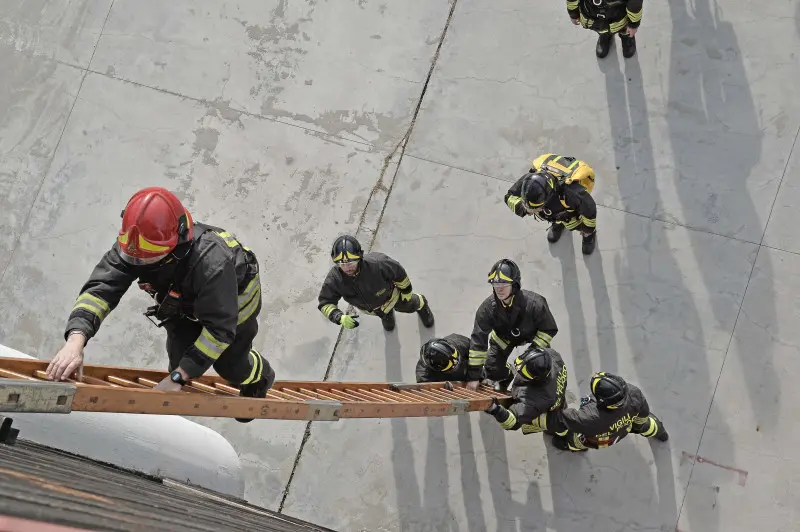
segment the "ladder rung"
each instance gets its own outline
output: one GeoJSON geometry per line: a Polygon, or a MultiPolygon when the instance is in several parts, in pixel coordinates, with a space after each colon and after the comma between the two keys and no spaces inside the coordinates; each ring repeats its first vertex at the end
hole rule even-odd
{"type": "Polygon", "coordinates": [[[446,401],[450,398],[443,398],[435,393],[434,391],[430,390],[416,390],[418,391],[408,392],[434,401],[446,401]]]}
{"type": "Polygon", "coordinates": [[[134,382],[129,380],[114,376],[115,375],[110,375],[106,378],[111,382],[122,386],[134,388],[148,388],[148,386],[134,382]]]}
{"type": "Polygon", "coordinates": [[[118,385],[109,381],[89,376],[83,376],[81,382],[102,386],[118,387],[118,385]]]}
{"type": "Polygon", "coordinates": [[[3,369],[0,368],[0,376],[9,378],[22,379],[27,380],[36,381],[37,379],[31,376],[26,375],[9,370],[3,369]]]}
{"type": "Polygon", "coordinates": [[[326,393],[332,395],[340,400],[351,402],[364,402],[364,399],[347,394],[338,390],[329,389],[326,393]]]}
{"type": "Polygon", "coordinates": [[[295,399],[289,395],[287,395],[282,392],[272,389],[268,391],[268,395],[266,396],[270,397],[273,396],[280,400],[287,401],[294,401],[295,399]]]}
{"type": "Polygon", "coordinates": [[[403,397],[396,393],[389,391],[385,390],[381,390],[371,389],[370,391],[375,394],[387,399],[390,401],[413,402],[403,397]]]}
{"type": "Polygon", "coordinates": [[[216,382],[212,384],[216,388],[222,391],[235,395],[239,395],[239,390],[231,386],[216,382]]]}

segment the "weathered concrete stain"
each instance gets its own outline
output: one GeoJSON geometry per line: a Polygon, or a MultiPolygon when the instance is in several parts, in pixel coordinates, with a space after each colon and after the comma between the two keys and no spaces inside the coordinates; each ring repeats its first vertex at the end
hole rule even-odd
{"type": "Polygon", "coordinates": [[[53,2],[45,0],[27,0],[18,2],[2,2],[3,18],[0,22],[0,41],[9,45],[16,51],[51,57],[58,57],[58,59],[87,66],[93,45],[95,28],[90,26],[102,23],[103,17],[107,12],[111,0],[100,2],[89,0],[70,2],[53,2]]]}
{"type": "MultiPolygon", "coordinates": [[[[407,125],[407,117],[396,117],[386,114],[349,110],[327,110],[316,116],[288,111],[281,107],[281,94],[286,90],[285,81],[295,79],[302,58],[309,53],[306,48],[310,38],[302,26],[310,22],[314,11],[314,3],[310,3],[304,16],[291,21],[287,20],[286,3],[281,1],[273,12],[270,26],[264,26],[237,19],[254,45],[248,54],[256,63],[258,83],[251,88],[250,95],[256,98],[262,95],[261,114],[272,117],[281,118],[314,126],[331,135],[340,136],[346,134],[372,144],[366,134],[378,134],[377,146],[386,146],[398,137],[407,125]]],[[[305,86],[313,86],[313,79],[302,80],[305,86]]],[[[358,4],[363,8],[367,4],[358,4]]]]}
{"type": "Polygon", "coordinates": [[[277,97],[271,96],[266,99],[261,108],[262,115],[280,118],[285,118],[319,127],[327,134],[341,137],[344,133],[377,147],[385,147],[396,142],[398,135],[408,126],[408,119],[404,117],[396,117],[388,114],[369,112],[360,112],[352,110],[330,110],[322,113],[317,117],[313,117],[306,114],[290,112],[276,107],[277,97]],[[377,141],[370,142],[363,133],[376,133],[378,137],[377,141]]]}
{"type": "Polygon", "coordinates": [[[194,155],[198,155],[202,153],[203,163],[209,165],[217,166],[218,162],[214,155],[219,138],[219,131],[215,129],[206,127],[201,127],[194,130],[195,138],[193,145],[194,155]]]}
{"type": "Polygon", "coordinates": [[[257,162],[244,171],[244,175],[235,180],[236,182],[236,197],[246,198],[251,194],[259,190],[265,183],[270,174],[267,172],[261,172],[260,163],[257,162]]]}
{"type": "Polygon", "coordinates": [[[223,100],[220,98],[215,99],[217,100],[205,102],[207,107],[207,112],[205,116],[211,116],[218,117],[231,123],[237,124],[241,128],[245,127],[240,120],[243,112],[233,108],[230,106],[231,100],[223,100]]]}

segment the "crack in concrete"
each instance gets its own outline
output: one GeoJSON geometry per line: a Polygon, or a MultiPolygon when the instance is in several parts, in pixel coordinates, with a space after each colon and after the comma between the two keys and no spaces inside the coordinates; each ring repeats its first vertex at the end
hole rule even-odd
{"type": "MultiPolygon", "coordinates": [[[[371,232],[371,237],[367,245],[362,244],[367,252],[372,248],[390,198],[404,154],[413,130],[434,71],[448,30],[451,23],[458,0],[452,0],[451,6],[435,52],[431,61],[431,65],[409,125],[405,134],[386,157],[378,179],[371,192],[360,217],[356,235],[360,238],[366,232],[371,232]],[[365,221],[378,191],[384,193],[383,203],[374,228],[365,227],[365,221]],[[397,160],[396,167],[388,184],[383,181],[394,156],[399,152],[399,156],[397,160]]],[[[312,422],[309,420],[279,505],[277,512],[282,513],[287,498],[305,446],[310,437],[312,422]]],[[[343,330],[340,330],[333,348],[323,380],[326,381],[329,377],[335,358],[337,349],[342,337],[343,330]]]]}
{"type": "MultiPolygon", "coordinates": [[[[5,279],[6,275],[12,264],[21,239],[26,230],[44,184],[49,174],[59,148],[75,107],[80,96],[81,91],[104,31],[107,22],[110,16],[114,4],[114,0],[112,0],[102,26],[101,30],[94,47],[86,69],[82,69],[84,73],[72,104],[64,122],[63,126],[46,167],[42,173],[42,175],[29,209],[21,226],[18,234],[8,254],[8,259],[0,277],[0,286],[2,286],[5,279]]],[[[75,67],[73,65],[59,61],[55,62],[66,66],[75,67]]]]}

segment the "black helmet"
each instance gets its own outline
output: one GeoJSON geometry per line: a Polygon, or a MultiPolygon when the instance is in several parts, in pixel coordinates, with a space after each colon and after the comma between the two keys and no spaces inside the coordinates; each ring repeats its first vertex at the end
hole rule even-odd
{"type": "Polygon", "coordinates": [[[627,384],[624,379],[616,375],[605,372],[598,372],[593,375],[590,382],[591,392],[597,401],[598,406],[609,409],[617,408],[626,398],[628,393],[627,384]]]}
{"type": "Polygon", "coordinates": [[[514,366],[517,374],[523,381],[533,381],[542,382],[547,379],[550,375],[552,367],[552,360],[548,352],[536,346],[530,346],[525,352],[514,360],[514,366]]]}
{"type": "Polygon", "coordinates": [[[448,341],[442,338],[434,338],[423,344],[420,350],[420,357],[424,365],[439,372],[450,372],[454,370],[459,362],[460,356],[456,348],[448,341]]]}
{"type": "Polygon", "coordinates": [[[519,268],[516,263],[509,259],[501,259],[493,265],[488,275],[488,281],[490,284],[503,283],[512,283],[513,287],[513,294],[521,288],[521,273],[519,268]]]}
{"type": "Polygon", "coordinates": [[[522,196],[529,207],[537,208],[543,206],[555,189],[555,183],[553,178],[543,173],[529,173],[523,183],[522,188],[522,196]]]}
{"type": "Polygon", "coordinates": [[[355,237],[348,235],[344,235],[337,238],[332,246],[331,255],[332,260],[336,263],[345,263],[361,259],[363,253],[361,245],[355,237]]]}

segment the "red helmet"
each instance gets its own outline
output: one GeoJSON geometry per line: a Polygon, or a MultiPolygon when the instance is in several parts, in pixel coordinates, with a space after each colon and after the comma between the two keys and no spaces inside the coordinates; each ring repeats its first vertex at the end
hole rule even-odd
{"type": "Polygon", "coordinates": [[[190,214],[174,194],[161,187],[148,187],[137,192],[131,197],[122,213],[122,225],[118,237],[119,250],[122,257],[127,262],[138,265],[153,264],[163,259],[180,244],[191,240],[193,236],[193,222],[190,214]]]}

